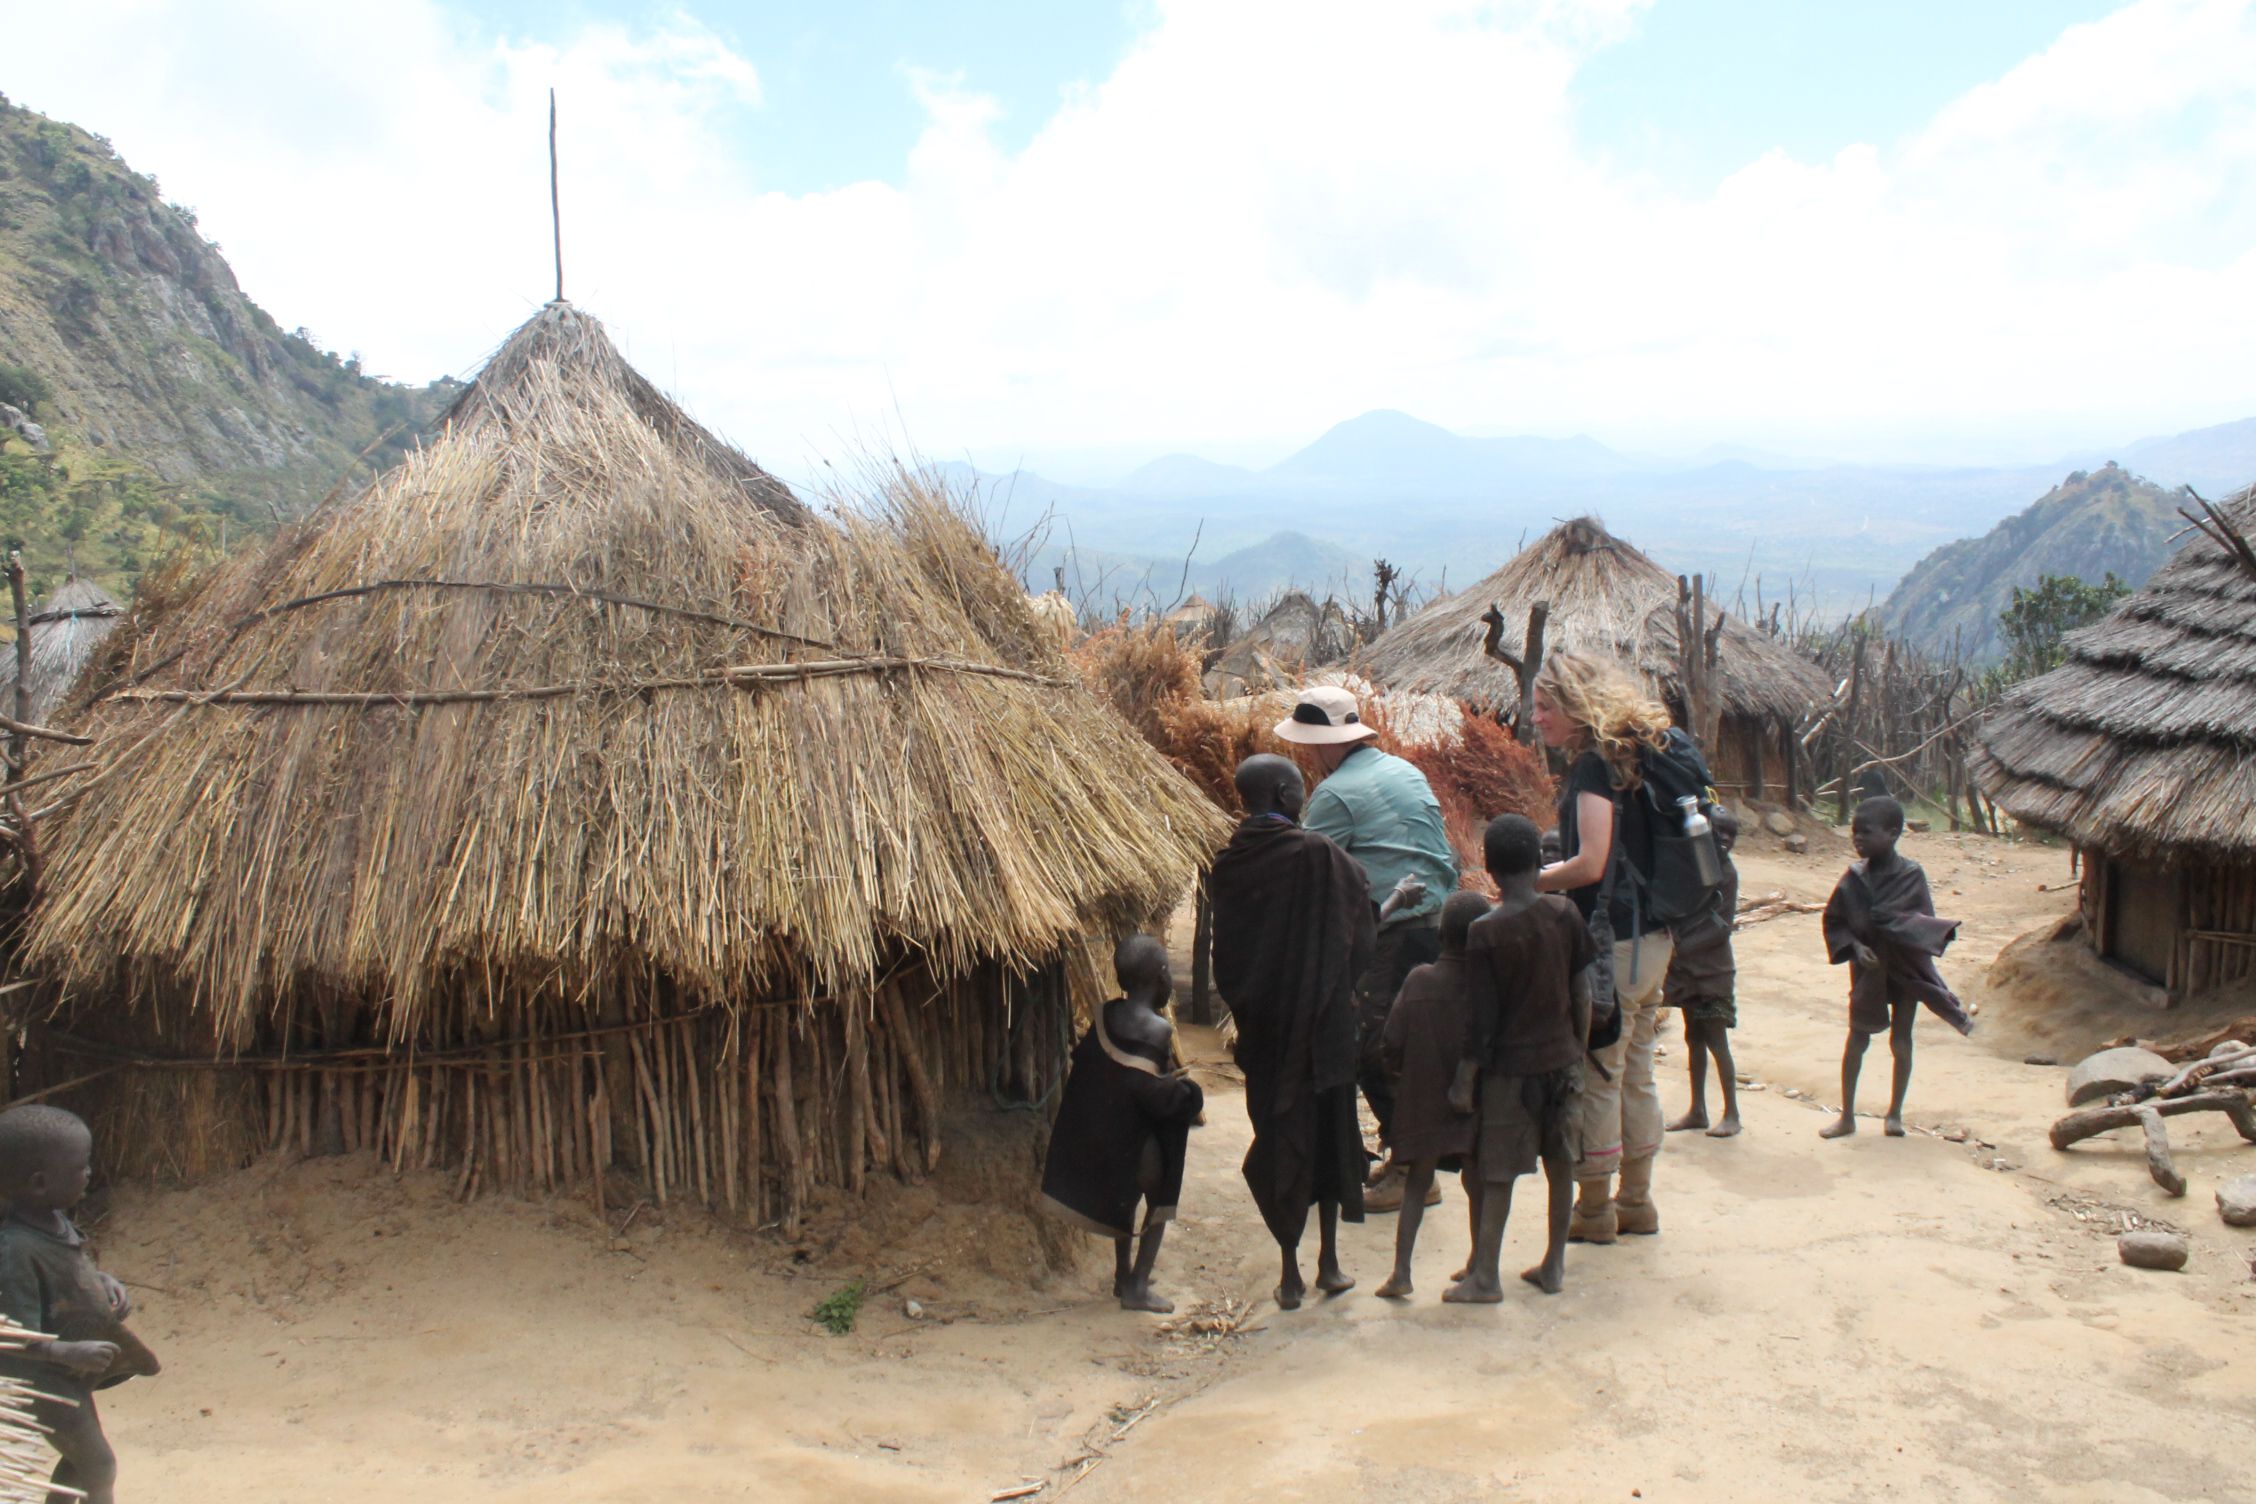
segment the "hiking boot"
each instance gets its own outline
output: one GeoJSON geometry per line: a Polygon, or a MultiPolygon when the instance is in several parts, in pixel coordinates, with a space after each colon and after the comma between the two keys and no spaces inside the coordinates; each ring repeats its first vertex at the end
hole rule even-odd
{"type": "Polygon", "coordinates": [[[1619,1188],[1613,1202],[1618,1232],[1627,1235],[1654,1235],[1660,1230],[1658,1212],[1651,1193],[1654,1157],[1648,1156],[1639,1159],[1622,1161],[1619,1188]]]}
{"type": "MultiPolygon", "coordinates": [[[[1364,1209],[1367,1214],[1399,1212],[1406,1196],[1407,1172],[1399,1166],[1390,1165],[1382,1168],[1364,1190],[1364,1209]]],[[[1430,1207],[1440,1203],[1444,1196],[1437,1178],[1428,1188],[1423,1205],[1430,1207]]]]}
{"type": "Polygon", "coordinates": [[[1615,1243],[1619,1228],[1617,1215],[1611,1196],[1611,1176],[1578,1181],[1576,1202],[1568,1228],[1568,1241],[1596,1244],[1615,1243]]]}

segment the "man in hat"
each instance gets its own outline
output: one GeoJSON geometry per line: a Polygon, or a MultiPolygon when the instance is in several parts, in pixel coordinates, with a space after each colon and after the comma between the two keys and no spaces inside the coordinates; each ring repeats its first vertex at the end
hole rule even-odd
{"type": "MultiPolygon", "coordinates": [[[[1437,799],[1419,768],[1370,744],[1376,732],[1363,721],[1355,695],[1338,687],[1318,686],[1302,691],[1291,716],[1274,727],[1278,738],[1307,748],[1325,776],[1306,802],[1304,828],[1328,837],[1364,869],[1375,906],[1411,880],[1413,886],[1382,920],[1372,961],[1355,982],[1361,1042],[1358,1082],[1379,1125],[1382,1146],[1389,1143],[1394,1105],[1393,1082],[1384,1062],[1383,1037],[1387,1015],[1403,981],[1414,967],[1439,960],[1439,915],[1445,900],[1457,884],[1458,872],[1437,799]]],[[[1400,1209],[1405,1176],[1388,1158],[1365,1195],[1365,1210],[1381,1212],[1400,1209]]],[[[1440,1200],[1438,1185],[1427,1203],[1440,1200]]]]}

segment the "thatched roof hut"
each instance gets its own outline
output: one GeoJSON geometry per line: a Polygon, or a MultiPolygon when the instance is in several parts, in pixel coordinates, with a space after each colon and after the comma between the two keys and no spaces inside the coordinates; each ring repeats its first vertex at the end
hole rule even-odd
{"type": "MultiPolygon", "coordinates": [[[[1676,610],[1677,579],[1628,542],[1615,537],[1593,516],[1561,523],[1487,578],[1427,607],[1384,635],[1363,655],[1361,667],[1389,691],[1434,693],[1499,710],[1516,706],[1518,689],[1510,669],[1483,653],[1483,614],[1494,604],[1503,614],[1502,648],[1520,654],[1530,607],[1542,600],[1550,604],[1545,647],[1615,657],[1634,667],[1681,718],[1684,710],[1676,610]]],[[[1762,794],[1765,746],[1783,746],[1794,723],[1831,690],[1816,668],[1764,633],[1728,616],[1722,632],[1715,680],[1723,705],[1723,745],[1709,750],[1717,775],[1762,794]]]]}
{"type": "Polygon", "coordinates": [[[27,939],[27,964],[65,988],[67,1049],[234,1054],[261,1065],[260,1091],[232,1103],[241,1130],[189,1153],[156,1121],[111,1135],[190,1173],[262,1143],[357,1143],[401,1162],[462,1164],[466,1184],[550,1184],[625,1164],[654,1189],[794,1212],[814,1182],[860,1185],[870,1165],[913,1171],[937,1157],[940,1100],[949,1086],[1041,1093],[1071,1037],[1059,967],[1098,933],[1135,925],[1177,898],[1228,829],[1219,812],[1078,685],[1023,592],[946,500],[904,471],[858,505],[819,516],[772,477],[697,425],[626,365],[594,319],[557,302],[516,332],[444,418],[436,440],[354,495],[227,566],[112,660],[131,671],[95,700],[88,725],[111,762],[46,834],[49,883],[27,939]]]}
{"type": "Polygon", "coordinates": [[[26,686],[29,719],[39,723],[58,705],[122,615],[122,608],[91,580],[75,573],[30,612],[31,656],[26,686]]]}
{"type": "MultiPolygon", "coordinates": [[[[2100,952],[2174,992],[2196,991],[2256,970],[2256,566],[2213,535],[2194,538],[2102,621],[2069,636],[2064,666],[2014,687],[1988,719],[1970,759],[1971,771],[1994,800],[2027,824],[2065,835],[2084,849],[2084,905],[2088,931],[2100,952]]],[[[2256,487],[2219,509],[2243,537],[2256,526],[2256,487]]]]}
{"type": "Polygon", "coordinates": [[[1354,627],[1335,600],[1318,603],[1304,591],[1288,590],[1248,629],[1227,643],[1204,675],[1207,691],[1212,698],[1228,699],[1281,687],[1296,687],[1305,671],[1339,660],[1352,650],[1357,640],[1354,627]]]}

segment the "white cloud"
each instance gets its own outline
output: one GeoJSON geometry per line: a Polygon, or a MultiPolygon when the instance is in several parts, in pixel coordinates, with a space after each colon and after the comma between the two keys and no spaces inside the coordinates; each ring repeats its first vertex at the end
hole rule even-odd
{"type": "Polygon", "coordinates": [[[548,294],[544,91],[563,95],[567,291],[614,325],[641,364],[726,430],[782,464],[895,424],[924,449],[1004,461],[1019,453],[1283,442],[1368,406],[1398,406],[1456,425],[1635,437],[1900,442],[1906,434],[1989,435],[1994,447],[2213,421],[2251,408],[2240,373],[2256,319],[2256,39],[2245,0],[2141,0],[1952,102],[1910,140],[1854,146],[1821,163],[1769,154],[1692,199],[1603,164],[1576,141],[1567,90],[1580,63],[1635,25],[1637,0],[1503,4],[1165,0],[1111,76],[1070,96],[1021,150],[996,144],[996,106],[949,77],[904,75],[927,121],[893,181],[792,196],[764,189],[762,168],[793,145],[760,104],[758,65],[685,14],[645,28],[591,25],[556,43],[499,42],[468,31],[427,0],[318,8],[270,0],[117,0],[73,15],[12,22],[16,56],[43,58],[37,76],[0,79],[23,100],[111,134],[127,157],[191,203],[269,309],[406,377],[463,368],[548,294]],[[85,12],[100,8],[110,34],[88,47],[85,12]]]}

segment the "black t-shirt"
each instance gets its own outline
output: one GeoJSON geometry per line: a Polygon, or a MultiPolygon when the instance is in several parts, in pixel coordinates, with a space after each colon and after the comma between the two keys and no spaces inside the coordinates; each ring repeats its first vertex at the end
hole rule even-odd
{"type": "MultiPolygon", "coordinates": [[[[1578,798],[1584,792],[1616,802],[1616,835],[1630,864],[1641,873],[1650,873],[1653,861],[1651,813],[1642,793],[1614,789],[1609,766],[1596,750],[1579,754],[1567,773],[1559,802],[1559,826],[1562,855],[1570,859],[1579,853],[1578,798]]],[[[1630,939],[1633,919],[1632,882],[1627,873],[1618,873],[1610,915],[1617,940],[1630,939]]],[[[1593,909],[1604,876],[1599,881],[1568,891],[1567,896],[1587,920],[1593,909]]],[[[1651,930],[1661,927],[1648,921],[1643,928],[1651,930]]]]}

